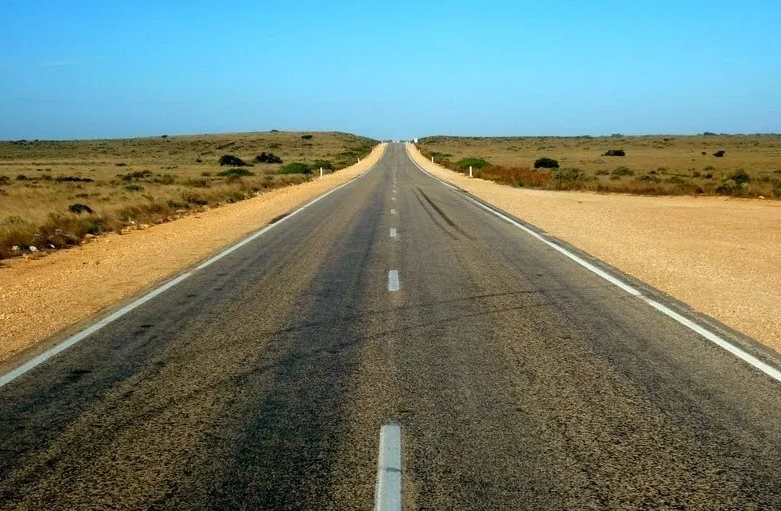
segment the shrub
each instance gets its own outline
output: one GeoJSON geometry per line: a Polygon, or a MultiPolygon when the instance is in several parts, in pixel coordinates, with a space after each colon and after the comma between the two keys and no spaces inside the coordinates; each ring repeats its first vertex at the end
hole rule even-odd
{"type": "Polygon", "coordinates": [[[93,213],[93,210],[87,205],[80,203],[75,203],[68,206],[69,211],[76,214],[87,213],[93,213]]]}
{"type": "Polygon", "coordinates": [[[559,163],[555,160],[547,157],[543,157],[536,160],[534,164],[534,169],[543,168],[559,168],[559,163]]]}
{"type": "Polygon", "coordinates": [[[279,164],[283,163],[282,159],[278,156],[271,152],[267,153],[262,151],[259,155],[254,158],[254,161],[258,163],[279,164]]]}
{"type": "Polygon", "coordinates": [[[716,193],[726,195],[738,195],[747,187],[747,183],[738,183],[731,179],[726,179],[719,185],[715,189],[716,193]]]}
{"type": "Polygon", "coordinates": [[[317,169],[322,168],[323,170],[332,171],[335,169],[334,165],[331,161],[327,160],[315,160],[311,167],[314,169],[317,169]]]}
{"type": "Polygon", "coordinates": [[[301,138],[305,140],[309,140],[313,138],[313,135],[309,134],[305,134],[307,135],[302,135],[301,138]]]}
{"type": "Polygon", "coordinates": [[[751,179],[749,175],[744,169],[739,169],[729,174],[728,179],[733,181],[738,184],[741,185],[747,184],[751,179]]]}
{"type": "Polygon", "coordinates": [[[255,174],[247,169],[239,168],[231,168],[220,172],[216,174],[217,176],[224,177],[236,176],[240,177],[249,176],[254,176],[255,174]]]}
{"type": "Polygon", "coordinates": [[[223,155],[219,160],[219,165],[224,166],[231,166],[235,167],[248,166],[248,163],[237,157],[233,155],[223,155]]]}
{"type": "Polygon", "coordinates": [[[714,153],[713,154],[714,157],[724,157],[726,153],[724,150],[719,150],[714,153]]]}
{"type": "Polygon", "coordinates": [[[634,171],[626,167],[623,166],[615,168],[611,173],[611,176],[615,177],[628,176],[632,176],[634,175],[634,171]]]}
{"type": "Polygon", "coordinates": [[[284,166],[279,170],[279,174],[311,174],[312,170],[304,163],[294,162],[284,166]]]}
{"type": "Polygon", "coordinates": [[[652,171],[648,173],[637,177],[637,181],[649,183],[658,183],[660,182],[660,178],[653,174],[652,175],[653,171],[652,171]]]}
{"type": "Polygon", "coordinates": [[[611,149],[602,154],[604,156],[617,157],[621,157],[625,156],[625,151],[621,149],[611,149]]]}
{"type": "Polygon", "coordinates": [[[147,179],[153,175],[152,171],[146,170],[140,171],[134,171],[123,175],[119,175],[120,179],[125,180],[123,181],[143,180],[147,179]]]}
{"type": "Polygon", "coordinates": [[[185,203],[190,204],[202,206],[208,204],[208,201],[201,195],[197,193],[189,191],[184,191],[181,196],[185,203]]]}
{"type": "Polygon", "coordinates": [[[233,192],[227,197],[226,201],[229,203],[233,203],[241,201],[247,199],[246,195],[240,192],[236,191],[237,192],[233,192]]]}
{"type": "Polygon", "coordinates": [[[476,170],[482,169],[491,165],[489,162],[482,158],[468,157],[469,158],[464,158],[455,163],[456,167],[463,171],[468,169],[471,165],[475,171],[476,170]]]}
{"type": "Polygon", "coordinates": [[[581,181],[585,180],[586,176],[584,172],[580,169],[576,168],[565,168],[560,171],[555,173],[551,181],[565,182],[572,181],[581,181]]]}

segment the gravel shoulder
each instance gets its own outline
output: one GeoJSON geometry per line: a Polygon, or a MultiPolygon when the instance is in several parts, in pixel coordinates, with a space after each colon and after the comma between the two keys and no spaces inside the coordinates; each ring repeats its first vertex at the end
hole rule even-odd
{"type": "Polygon", "coordinates": [[[268,192],[251,199],[182,218],[172,222],[120,235],[114,234],[99,237],[77,248],[59,251],[38,259],[15,259],[4,262],[0,270],[0,371],[14,358],[50,340],[124,299],[140,292],[194,264],[319,195],[360,175],[377,162],[385,151],[386,144],[380,144],[360,163],[313,181],[268,192]]]}
{"type": "Polygon", "coordinates": [[[713,197],[652,197],[582,192],[557,192],[514,188],[479,179],[472,179],[427,161],[412,144],[407,146],[415,161],[437,177],[450,182],[606,262],[767,345],[781,352],[781,322],[778,317],[781,300],[781,202],[713,197]]]}

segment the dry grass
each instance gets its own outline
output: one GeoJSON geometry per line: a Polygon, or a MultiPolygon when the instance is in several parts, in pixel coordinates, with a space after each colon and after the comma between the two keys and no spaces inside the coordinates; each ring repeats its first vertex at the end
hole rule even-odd
{"type": "Polygon", "coordinates": [[[657,195],[724,195],[750,197],[781,198],[781,135],[755,135],[747,136],[702,135],[698,136],[584,137],[500,137],[492,138],[435,136],[420,139],[418,147],[424,155],[453,170],[466,171],[457,163],[463,159],[484,159],[490,164],[474,172],[475,176],[517,186],[546,189],[582,190],[657,195]],[[534,162],[544,156],[559,161],[560,169],[533,169],[534,162]],[[625,150],[626,156],[605,156],[609,150],[625,150]],[[718,151],[726,151],[723,157],[713,156],[718,151]]]}
{"type": "Polygon", "coordinates": [[[0,258],[16,256],[30,251],[60,248],[80,243],[85,236],[169,221],[191,212],[248,198],[264,191],[309,180],[313,174],[279,174],[282,164],[257,163],[237,170],[218,165],[219,158],[228,153],[250,162],[262,152],[274,152],[284,163],[303,162],[314,168],[341,169],[366,156],[377,142],[345,133],[307,133],[271,132],[236,134],[83,141],[28,141],[0,142],[0,258]]]}

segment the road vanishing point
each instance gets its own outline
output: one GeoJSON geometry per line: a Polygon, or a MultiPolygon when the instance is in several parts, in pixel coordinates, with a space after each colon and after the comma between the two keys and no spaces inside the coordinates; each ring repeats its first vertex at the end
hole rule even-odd
{"type": "Polygon", "coordinates": [[[387,493],[401,487],[404,510],[718,509],[781,509],[781,386],[776,379],[650,303],[649,299],[740,348],[776,372],[778,357],[735,332],[533,228],[525,230],[481,202],[425,173],[412,161],[403,144],[390,144],[373,169],[285,218],[88,331],[55,356],[46,356],[5,379],[0,389],[0,510],[172,509],[367,510],[374,507],[378,471],[403,476],[382,487],[387,493]],[[633,294],[584,265],[582,261],[639,291],[633,294]],[[385,439],[380,450],[380,430],[384,425],[401,452],[385,439]],[[377,463],[381,451],[392,461],[377,463]]]}

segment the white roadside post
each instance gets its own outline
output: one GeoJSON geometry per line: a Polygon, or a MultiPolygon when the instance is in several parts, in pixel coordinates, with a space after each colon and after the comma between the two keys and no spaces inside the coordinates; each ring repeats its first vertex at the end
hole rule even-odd
{"type": "Polygon", "coordinates": [[[434,163],[434,158],[435,157],[431,156],[431,162],[434,163]]]}
{"type": "Polygon", "coordinates": [[[469,166],[469,177],[472,178],[473,176],[473,171],[472,166],[469,166]]]}
{"type": "Polygon", "coordinates": [[[320,167],[320,179],[324,178],[323,177],[323,169],[324,168],[320,167]]]}

